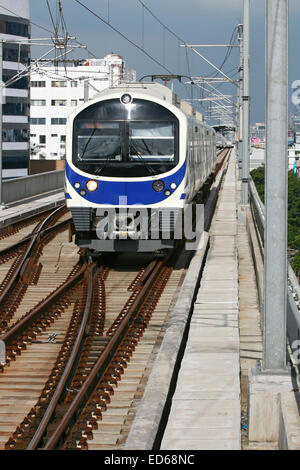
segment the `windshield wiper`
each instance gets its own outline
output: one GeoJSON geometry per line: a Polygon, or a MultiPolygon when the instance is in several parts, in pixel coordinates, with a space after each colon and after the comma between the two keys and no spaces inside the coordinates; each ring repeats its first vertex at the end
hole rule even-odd
{"type": "Polygon", "coordinates": [[[96,127],[95,127],[90,135],[86,144],[80,157],[78,157],[82,160],[90,143],[91,140],[96,130],[96,127]]]}
{"type": "MultiPolygon", "coordinates": [[[[142,161],[150,173],[152,175],[156,175],[156,173],[155,171],[149,163],[142,157],[141,152],[138,152],[134,145],[131,143],[130,142],[130,146],[132,149],[136,154],[142,161]]],[[[146,148],[148,147],[145,144],[146,148]]],[[[151,152],[148,153],[151,154],[151,152]]]]}
{"type": "Polygon", "coordinates": [[[114,157],[120,153],[121,156],[121,152],[115,152],[114,154],[110,155],[108,154],[105,161],[103,166],[100,168],[94,171],[95,175],[100,175],[102,172],[106,167],[108,163],[110,158],[113,157],[114,157]]]}

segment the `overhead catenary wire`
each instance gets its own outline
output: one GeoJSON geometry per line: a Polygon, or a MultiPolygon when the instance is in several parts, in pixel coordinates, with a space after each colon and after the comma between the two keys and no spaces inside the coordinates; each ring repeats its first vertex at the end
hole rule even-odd
{"type": "Polygon", "coordinates": [[[166,25],[151,11],[149,7],[146,6],[142,0],[137,0],[150,15],[159,22],[161,26],[165,28],[168,32],[181,42],[186,45],[186,41],[173,31],[166,25]]]}
{"type": "MultiPolygon", "coordinates": [[[[180,43],[187,44],[186,41],[175,32],[166,25],[142,0],[137,0],[142,7],[144,12],[145,9],[164,29],[164,31],[167,31],[176,38],[179,43],[178,48],[180,45],[180,43]]],[[[233,46],[236,42],[238,31],[237,25],[232,32],[231,37],[229,42],[230,46],[228,46],[225,56],[219,68],[221,71],[227,62],[233,50],[233,46]]],[[[191,76],[191,69],[187,49],[186,47],[186,60],[188,75],[191,76]]],[[[193,88],[191,83],[191,97],[193,100],[193,88]]],[[[212,76],[217,77],[219,73],[217,70],[212,76]]],[[[180,56],[179,54],[178,61],[178,65],[179,67],[180,56]]]]}
{"type": "MultiPolygon", "coordinates": [[[[148,13],[164,28],[180,42],[183,44],[188,44],[185,40],[172,30],[156,15],[153,12],[142,0],[137,0],[148,13]]],[[[226,54],[219,68],[221,70],[227,61],[233,49],[233,47],[232,47],[235,43],[237,37],[238,27],[236,26],[233,30],[230,41],[229,42],[230,46],[228,46],[226,54]]]]}
{"type": "MultiPolygon", "coordinates": [[[[54,31],[47,28],[31,20],[28,20],[30,24],[53,35],[54,33],[54,31]]],[[[1,8],[7,11],[12,14],[17,18],[23,18],[19,14],[8,8],[4,6],[0,3],[0,8],[1,8]]],[[[96,58],[99,58],[94,52],[90,51],[88,47],[84,46],[86,47],[86,49],[90,55],[96,58]]],[[[83,45],[77,38],[73,40],[78,44],[82,46],[83,45]]]]}
{"type": "Polygon", "coordinates": [[[54,30],[55,33],[57,33],[57,29],[56,31],[57,26],[55,22],[54,21],[54,20],[50,6],[49,1],[50,0],[46,0],[46,2],[48,9],[50,17],[54,30]]]}
{"type": "MultiPolygon", "coordinates": [[[[100,21],[105,24],[133,46],[139,50],[150,59],[170,74],[174,74],[167,65],[166,62],[166,31],[176,39],[178,48],[180,43],[186,44],[186,41],[179,35],[162,21],[159,16],[152,12],[152,10],[141,0],[137,0],[142,8],[142,45],[137,44],[111,23],[110,0],[107,0],[107,19],[104,18],[80,0],[72,0],[75,2],[94,16],[100,21]],[[163,58],[162,62],[145,49],[145,12],[149,13],[163,28],[163,58]]],[[[56,23],[51,10],[49,0],[45,0],[50,14],[50,18],[54,31],[54,36],[58,31],[58,21],[60,18],[60,24],[63,32],[67,32],[66,22],[62,14],[61,1],[57,0],[56,3],[57,8],[56,13],[56,23]]],[[[233,50],[233,46],[236,39],[237,32],[237,28],[235,28],[232,33],[230,41],[230,46],[228,46],[225,56],[220,66],[221,70],[227,62],[233,50]]],[[[191,76],[191,67],[188,52],[186,49],[186,66],[188,71],[188,75],[191,76]]],[[[49,29],[30,21],[31,24],[53,34],[49,29]]],[[[17,17],[21,17],[17,14],[8,8],[3,6],[3,8],[17,17]]],[[[97,58],[97,55],[86,48],[88,53],[92,56],[97,58]]],[[[193,99],[193,88],[191,83],[191,96],[193,99]]],[[[178,63],[178,68],[180,61],[180,52],[179,50],[178,63]]],[[[75,39],[76,43],[82,46],[81,42],[75,39]]],[[[214,72],[214,76],[218,76],[218,72],[214,72]]],[[[223,85],[223,83],[219,83],[218,88],[223,85]]],[[[64,55],[62,55],[62,62],[64,62],[64,55]]]]}
{"type": "MultiPolygon", "coordinates": [[[[41,60],[47,55],[51,52],[54,51],[54,47],[38,59],[36,60],[28,66],[23,69],[20,73],[12,77],[6,82],[5,82],[3,86],[7,87],[11,85],[22,78],[29,76],[34,68],[38,63],[41,60]]],[[[71,52],[72,50],[71,48],[67,53],[67,54],[71,52]]],[[[66,55],[65,51],[62,55],[62,57],[66,55]]],[[[48,63],[53,60],[49,59],[48,63]]]]}
{"type": "MultiPolygon", "coordinates": [[[[52,52],[57,52],[55,47],[54,47],[48,51],[22,70],[18,69],[18,73],[14,76],[9,79],[4,85],[5,88],[11,85],[22,78],[27,76],[31,74],[31,69],[36,66],[37,63],[45,57],[52,52]]],[[[29,19],[29,23],[43,30],[48,32],[52,35],[58,37],[58,16],[55,23],[53,15],[48,0],[46,1],[50,15],[50,17],[54,30],[54,32],[49,29],[34,22],[29,19]]],[[[56,61],[60,59],[64,62],[65,56],[74,50],[71,44],[71,50],[67,51],[66,48],[62,54],[56,55],[55,59],[56,61]]],[[[74,39],[75,42],[80,46],[85,48],[91,56],[97,58],[97,56],[78,40],[74,39]]],[[[23,18],[12,10],[0,4],[0,7],[12,14],[17,18],[23,18]]],[[[61,20],[63,26],[62,29],[63,33],[68,36],[67,30],[66,23],[63,16],[61,20]]],[[[26,45],[38,45],[31,42],[34,41],[29,39],[30,44],[23,44],[26,45]]],[[[21,42],[17,42],[20,50],[22,44],[21,42]]],[[[49,59],[48,62],[49,63],[54,59],[49,59]]],[[[59,13],[62,13],[61,9],[59,13]]]]}
{"type": "MultiPolygon", "coordinates": [[[[71,77],[67,75],[62,75],[56,72],[57,71],[53,72],[51,70],[47,70],[47,68],[44,68],[40,67],[42,68],[37,68],[36,72],[41,74],[41,73],[46,76],[53,79],[62,78],[68,81],[74,81],[74,77],[71,77]]],[[[89,86],[95,90],[98,94],[100,91],[95,86],[90,83],[89,82],[89,86]]],[[[76,80],[79,85],[80,86],[84,87],[84,83],[82,83],[78,79],[76,80]]]]}
{"type": "MultiPolygon", "coordinates": [[[[51,34],[54,32],[45,27],[36,23],[31,20],[28,20],[30,24],[36,26],[36,27],[45,31],[51,34]]],[[[16,17],[18,18],[22,18],[22,16],[21,16],[15,12],[10,9],[6,7],[1,4],[0,3],[0,8],[5,10],[11,13],[16,17]]]]}
{"type": "MultiPolygon", "coordinates": [[[[236,26],[233,30],[229,43],[231,45],[227,47],[227,51],[224,58],[222,63],[221,64],[218,68],[221,71],[229,58],[233,50],[233,47],[237,39],[238,31],[238,27],[236,26]]],[[[213,76],[217,76],[219,72],[216,71],[213,76]]]]}
{"type": "Polygon", "coordinates": [[[88,11],[99,20],[105,24],[118,34],[124,39],[143,53],[149,58],[169,73],[172,74],[173,72],[163,65],[159,60],[155,58],[148,52],[129,38],[109,22],[102,17],[97,13],[85,5],[79,0],[72,0],[75,2],[82,6],[82,7],[88,11]]]}

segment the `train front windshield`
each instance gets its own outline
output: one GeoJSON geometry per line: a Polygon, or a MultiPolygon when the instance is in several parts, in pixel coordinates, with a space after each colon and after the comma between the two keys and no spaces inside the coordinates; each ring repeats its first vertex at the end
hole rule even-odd
{"type": "Polygon", "coordinates": [[[158,174],[171,170],[178,162],[178,120],[172,113],[165,108],[155,103],[142,100],[136,100],[128,105],[124,105],[118,100],[107,100],[87,108],[78,115],[74,122],[73,157],[73,163],[79,168],[90,173],[106,176],[148,176],[152,174],[158,174]]]}

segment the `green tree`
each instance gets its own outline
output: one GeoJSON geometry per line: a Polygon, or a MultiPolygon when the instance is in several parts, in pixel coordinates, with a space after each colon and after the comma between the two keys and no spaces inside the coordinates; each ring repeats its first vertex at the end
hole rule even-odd
{"type": "Polygon", "coordinates": [[[264,196],[265,176],[265,169],[264,165],[261,166],[251,171],[251,175],[256,187],[258,193],[262,202],[264,203],[264,196]]]}
{"type": "Polygon", "coordinates": [[[300,274],[300,251],[298,251],[295,256],[294,259],[294,260],[291,265],[296,275],[299,276],[300,274]]]}
{"type": "MultiPolygon", "coordinates": [[[[300,179],[291,171],[288,172],[288,245],[292,248],[300,250],[300,179]]],[[[264,165],[253,170],[251,173],[252,178],[254,182],[259,195],[262,201],[264,202],[264,189],[265,169],[264,165]]]]}

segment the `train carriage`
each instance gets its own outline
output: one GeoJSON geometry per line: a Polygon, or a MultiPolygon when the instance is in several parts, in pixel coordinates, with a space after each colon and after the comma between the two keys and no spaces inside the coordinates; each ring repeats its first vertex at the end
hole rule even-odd
{"type": "Polygon", "coordinates": [[[71,210],[75,227],[77,244],[97,252],[110,251],[139,251],[150,252],[175,246],[174,231],[184,209],[196,201],[196,197],[213,170],[216,162],[216,132],[202,122],[202,116],[165,86],[152,83],[129,83],[105,90],[80,107],[68,118],[67,127],[66,181],[65,186],[67,205],[71,210]]]}

